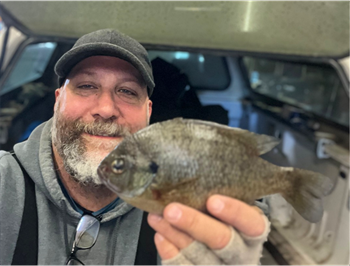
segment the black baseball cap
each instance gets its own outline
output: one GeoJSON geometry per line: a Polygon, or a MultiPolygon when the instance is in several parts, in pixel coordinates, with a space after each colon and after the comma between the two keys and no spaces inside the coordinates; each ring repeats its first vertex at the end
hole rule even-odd
{"type": "Polygon", "coordinates": [[[111,56],[119,58],[132,64],[141,74],[146,84],[149,97],[151,96],[155,85],[152,72],[152,67],[146,49],[136,40],[114,29],[103,29],[84,35],[79,38],[71,49],[64,54],[57,62],[54,69],[58,77],[59,88],[62,86],[67,76],[75,65],[88,57],[101,55],[104,56],[111,56]]]}

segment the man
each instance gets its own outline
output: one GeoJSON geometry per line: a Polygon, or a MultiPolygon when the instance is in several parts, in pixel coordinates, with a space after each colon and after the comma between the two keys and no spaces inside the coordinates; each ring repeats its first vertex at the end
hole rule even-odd
{"type": "MultiPolygon", "coordinates": [[[[148,125],[152,109],[152,103],[149,99],[154,87],[151,65],[145,49],[133,39],[114,30],[101,30],[83,36],[76,43],[73,48],[63,55],[54,67],[59,79],[60,88],[55,91],[56,99],[53,118],[35,129],[27,141],[15,145],[14,150],[22,169],[10,153],[0,151],[0,232],[1,236],[0,257],[1,264],[11,264],[20,230],[24,206],[24,171],[34,181],[38,219],[38,264],[64,264],[72,261],[87,264],[134,264],[139,236],[143,212],[125,203],[101,183],[97,175],[96,170],[100,162],[127,134],[131,134],[148,125]],[[71,252],[76,231],[95,231],[88,236],[84,247],[78,238],[74,243],[74,247],[81,246],[86,249],[71,252]],[[98,217],[100,225],[83,228],[83,216],[98,217]]],[[[256,209],[232,198],[215,195],[208,199],[207,206],[212,217],[177,203],[169,204],[165,209],[162,217],[152,214],[148,215],[148,223],[156,232],[154,239],[157,250],[163,264],[257,264],[261,255],[262,245],[268,234],[269,224],[266,218],[256,209]]]]}

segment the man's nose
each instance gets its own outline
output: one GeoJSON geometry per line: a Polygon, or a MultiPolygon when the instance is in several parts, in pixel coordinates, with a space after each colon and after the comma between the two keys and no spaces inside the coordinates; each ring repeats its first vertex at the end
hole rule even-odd
{"type": "Polygon", "coordinates": [[[108,119],[112,117],[117,118],[119,111],[115,102],[114,98],[112,94],[108,92],[103,92],[98,96],[97,100],[93,109],[92,115],[95,117],[101,117],[105,119],[108,119]]]}

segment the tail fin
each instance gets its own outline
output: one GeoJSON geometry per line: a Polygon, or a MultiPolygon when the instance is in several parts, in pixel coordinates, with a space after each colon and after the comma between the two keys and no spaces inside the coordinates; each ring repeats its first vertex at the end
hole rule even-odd
{"type": "Polygon", "coordinates": [[[295,209],[299,214],[307,220],[314,223],[318,222],[322,218],[323,214],[323,209],[322,198],[327,195],[332,191],[334,184],[331,179],[321,174],[314,172],[300,169],[296,169],[287,167],[283,167],[282,170],[287,172],[287,178],[292,180],[292,186],[290,191],[285,191],[282,195],[295,209]]]}

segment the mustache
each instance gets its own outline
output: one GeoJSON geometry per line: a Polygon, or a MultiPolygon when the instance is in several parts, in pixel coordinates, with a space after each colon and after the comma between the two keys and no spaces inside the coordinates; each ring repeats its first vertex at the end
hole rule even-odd
{"type": "Polygon", "coordinates": [[[90,122],[83,122],[79,120],[74,121],[74,126],[78,134],[86,133],[92,135],[100,136],[113,137],[125,137],[131,134],[131,130],[126,126],[115,123],[115,121],[111,119],[107,119],[99,118],[94,121],[90,122]]]}
{"type": "Polygon", "coordinates": [[[126,125],[117,124],[114,119],[108,119],[98,118],[93,121],[89,122],[84,122],[79,119],[72,120],[64,118],[63,116],[57,115],[54,118],[54,126],[52,131],[53,135],[53,140],[55,144],[61,142],[66,144],[68,143],[72,143],[80,138],[83,133],[99,136],[118,137],[125,137],[131,134],[131,128],[126,125]]]}

